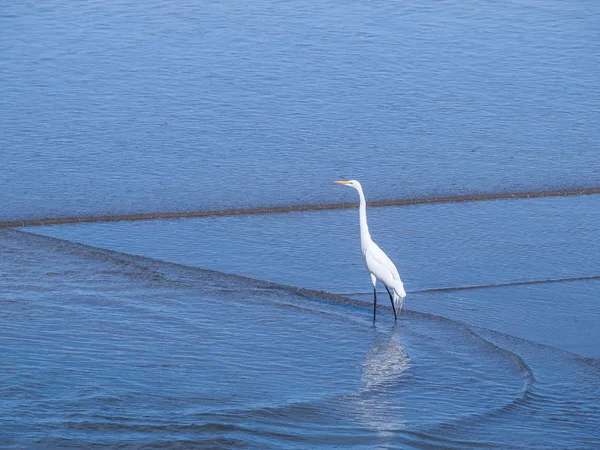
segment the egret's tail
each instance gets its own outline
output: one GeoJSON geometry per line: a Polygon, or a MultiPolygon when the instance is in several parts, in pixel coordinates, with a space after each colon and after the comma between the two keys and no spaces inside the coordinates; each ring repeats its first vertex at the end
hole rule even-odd
{"type": "Polygon", "coordinates": [[[396,313],[399,315],[403,306],[406,295],[402,282],[400,282],[398,286],[394,289],[394,306],[396,310],[396,313]]]}
{"type": "Polygon", "coordinates": [[[396,313],[399,315],[402,309],[406,296],[402,297],[395,293],[394,296],[394,306],[396,310],[396,313]]]}

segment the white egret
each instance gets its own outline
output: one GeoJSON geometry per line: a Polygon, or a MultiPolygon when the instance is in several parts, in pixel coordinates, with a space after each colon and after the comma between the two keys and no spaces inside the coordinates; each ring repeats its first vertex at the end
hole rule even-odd
{"type": "Polygon", "coordinates": [[[376,285],[378,279],[385,286],[390,298],[395,318],[397,321],[397,315],[396,308],[400,314],[406,294],[405,290],[397,269],[394,264],[390,259],[371,238],[368,228],[366,213],[366,200],[360,183],[354,179],[347,181],[334,181],[334,183],[350,186],[358,191],[360,202],[359,210],[360,228],[361,247],[367,269],[370,274],[373,286],[374,294],[374,308],[373,319],[375,322],[377,301],[376,290],[376,285]]]}

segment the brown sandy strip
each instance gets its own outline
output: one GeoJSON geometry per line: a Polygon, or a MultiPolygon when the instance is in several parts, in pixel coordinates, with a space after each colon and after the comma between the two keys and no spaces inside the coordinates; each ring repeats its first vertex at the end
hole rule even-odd
{"type": "Polygon", "coordinates": [[[512,286],[533,285],[539,284],[558,283],[579,281],[592,280],[600,280],[600,275],[594,275],[592,276],[575,277],[556,279],[538,280],[530,281],[512,282],[495,284],[485,285],[480,285],[456,287],[436,288],[407,292],[410,294],[424,293],[447,292],[469,290],[474,290],[495,288],[512,286]]]}
{"type": "MultiPolygon", "coordinates": [[[[65,224],[73,223],[129,221],[167,219],[194,218],[279,213],[346,209],[358,207],[358,203],[338,203],[334,204],[281,206],[206,211],[184,212],[172,212],[93,216],[48,218],[6,221],[0,221],[0,227],[18,227],[65,224]]],[[[589,195],[600,194],[600,187],[587,188],[521,192],[511,193],[490,193],[442,197],[433,197],[376,201],[367,203],[372,207],[399,206],[426,204],[453,203],[505,199],[516,199],[589,195]]]]}

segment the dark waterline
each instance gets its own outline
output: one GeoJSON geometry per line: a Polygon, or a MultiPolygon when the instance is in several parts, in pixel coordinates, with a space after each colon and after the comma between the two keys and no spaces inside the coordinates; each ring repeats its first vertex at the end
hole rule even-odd
{"type": "MultiPolygon", "coordinates": [[[[307,211],[317,211],[356,208],[358,203],[342,203],[340,204],[302,205],[224,210],[217,211],[173,212],[137,214],[111,215],[100,216],[45,218],[13,221],[0,221],[0,227],[19,227],[97,222],[111,222],[168,219],[231,216],[279,213],[307,211]]],[[[435,204],[508,199],[517,199],[551,197],[559,197],[600,194],[600,187],[592,187],[590,188],[566,189],[551,191],[538,191],[507,193],[492,193],[445,197],[388,200],[368,202],[369,207],[401,206],[425,204],[435,204]]]]}

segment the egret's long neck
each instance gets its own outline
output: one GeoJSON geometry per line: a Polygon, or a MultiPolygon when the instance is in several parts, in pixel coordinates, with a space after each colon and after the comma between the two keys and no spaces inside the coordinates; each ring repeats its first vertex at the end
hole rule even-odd
{"type": "Polygon", "coordinates": [[[359,210],[360,227],[361,247],[365,248],[367,243],[371,240],[367,222],[366,209],[366,201],[361,187],[360,186],[357,190],[359,194],[360,201],[359,210]]]}

